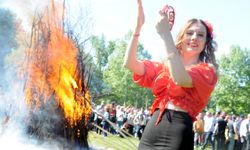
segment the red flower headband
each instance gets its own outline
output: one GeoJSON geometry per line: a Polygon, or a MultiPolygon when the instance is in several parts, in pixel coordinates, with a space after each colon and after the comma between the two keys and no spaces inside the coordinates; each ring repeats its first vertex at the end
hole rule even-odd
{"type": "Polygon", "coordinates": [[[208,32],[210,33],[211,37],[214,37],[213,31],[213,27],[211,23],[207,21],[204,21],[204,22],[208,28],[208,32]]]}

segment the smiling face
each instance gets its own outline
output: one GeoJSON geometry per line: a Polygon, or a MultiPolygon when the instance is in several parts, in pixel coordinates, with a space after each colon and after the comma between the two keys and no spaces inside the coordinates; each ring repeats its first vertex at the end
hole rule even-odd
{"type": "Polygon", "coordinates": [[[207,33],[205,26],[200,22],[196,22],[192,24],[191,24],[189,28],[185,31],[182,38],[181,51],[183,55],[198,55],[202,52],[204,48],[206,43],[206,39],[207,33]]]}

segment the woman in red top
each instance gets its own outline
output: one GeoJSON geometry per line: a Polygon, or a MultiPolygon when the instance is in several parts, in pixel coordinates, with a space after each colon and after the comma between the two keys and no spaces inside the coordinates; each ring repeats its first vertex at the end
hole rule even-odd
{"type": "Polygon", "coordinates": [[[124,66],[134,73],[133,78],[134,82],[143,87],[151,88],[155,98],[151,111],[152,117],[148,123],[140,141],[139,148],[137,149],[145,150],[149,149],[180,150],[193,150],[193,141],[194,135],[192,129],[192,123],[195,119],[195,116],[204,109],[215,86],[217,81],[217,76],[216,74],[217,66],[214,53],[216,44],[213,40],[212,28],[211,25],[199,19],[192,19],[188,21],[182,30],[178,35],[175,44],[170,31],[174,22],[174,11],[169,13],[171,7],[167,6],[164,11],[160,11],[161,18],[156,25],[156,29],[162,40],[165,46],[166,59],[162,62],[155,62],[147,60],[137,60],[136,55],[136,50],[141,29],[144,23],[144,14],[141,0],[137,0],[138,4],[138,11],[137,24],[130,42],[127,49],[124,60],[124,66]],[[165,11],[167,7],[169,10],[165,11]]]}

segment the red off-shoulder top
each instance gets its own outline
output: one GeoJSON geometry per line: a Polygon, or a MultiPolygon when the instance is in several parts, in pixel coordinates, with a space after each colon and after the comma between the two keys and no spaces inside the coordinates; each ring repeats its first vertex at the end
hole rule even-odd
{"type": "Polygon", "coordinates": [[[153,114],[156,109],[160,109],[160,113],[157,120],[156,125],[160,122],[162,116],[165,109],[169,100],[175,105],[187,111],[190,116],[191,116],[193,121],[195,121],[197,114],[203,110],[207,104],[210,96],[217,82],[217,76],[214,70],[210,65],[206,63],[202,63],[188,67],[186,69],[192,79],[193,87],[191,88],[187,88],[179,86],[174,83],[171,78],[168,70],[163,64],[159,62],[155,62],[144,60],[143,63],[144,63],[145,73],[144,75],[133,74],[133,81],[142,87],[151,88],[152,92],[155,97],[154,101],[151,107],[151,114],[153,114]]]}

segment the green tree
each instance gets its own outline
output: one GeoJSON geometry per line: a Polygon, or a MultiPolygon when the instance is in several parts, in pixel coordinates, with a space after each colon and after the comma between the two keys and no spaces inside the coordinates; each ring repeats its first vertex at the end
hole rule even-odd
{"type": "Polygon", "coordinates": [[[219,80],[215,90],[212,96],[212,101],[211,99],[210,107],[214,107],[216,106],[223,110],[227,112],[233,112],[238,114],[243,113],[249,113],[250,103],[249,99],[250,95],[250,54],[249,50],[245,49],[242,49],[238,46],[232,46],[229,54],[222,55],[219,61],[219,65],[220,69],[219,74],[219,80]]]}
{"type": "Polygon", "coordinates": [[[108,44],[103,35],[100,37],[96,36],[92,36],[91,39],[91,43],[93,50],[92,54],[93,58],[92,69],[92,76],[91,85],[90,89],[93,96],[93,99],[97,99],[104,96],[108,95],[110,92],[108,87],[103,81],[103,72],[107,67],[109,55],[110,56],[114,50],[115,45],[115,41],[109,41],[108,44]]]}
{"type": "MultiPolygon", "coordinates": [[[[126,48],[131,35],[131,31],[123,40],[118,40],[116,41],[114,50],[112,54],[109,58],[109,62],[107,67],[104,71],[104,80],[107,84],[109,87],[112,94],[108,97],[106,97],[106,100],[113,101],[115,101],[121,104],[132,105],[139,107],[146,106],[147,106],[147,104],[151,103],[153,99],[153,97],[150,90],[145,88],[142,88],[132,82],[132,73],[128,70],[124,68],[122,66],[126,48]]],[[[145,59],[151,59],[151,55],[144,49],[143,45],[139,44],[137,54],[138,58],[145,59]]]]}
{"type": "Polygon", "coordinates": [[[92,45],[94,49],[94,60],[96,61],[96,65],[98,70],[101,71],[104,69],[108,62],[108,58],[110,54],[114,51],[115,42],[113,41],[109,41],[107,45],[106,42],[104,35],[100,36],[102,37],[94,36],[92,36],[91,41],[92,45]]]}

